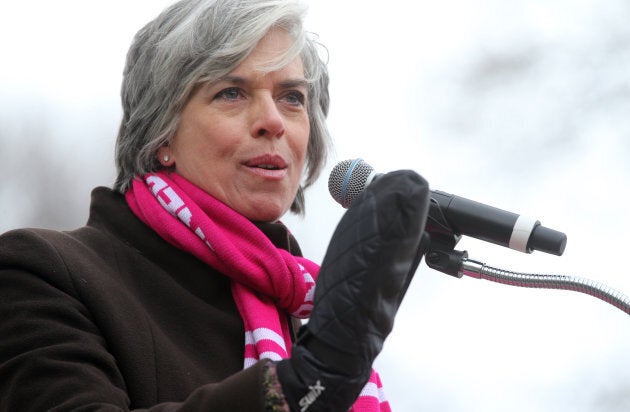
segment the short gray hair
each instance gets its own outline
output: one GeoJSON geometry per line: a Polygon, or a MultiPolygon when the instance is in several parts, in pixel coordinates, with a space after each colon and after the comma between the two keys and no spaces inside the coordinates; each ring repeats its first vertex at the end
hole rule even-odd
{"type": "Polygon", "coordinates": [[[310,125],[310,133],[303,181],[291,206],[291,212],[304,214],[304,189],[314,183],[324,166],[330,146],[330,139],[325,120],[329,109],[328,74],[325,62],[321,59],[319,45],[313,35],[304,31],[302,23],[306,8],[295,0],[182,0],[169,7],[137,33],[127,55],[121,92],[123,115],[116,143],[116,158],[117,174],[114,189],[124,193],[136,176],[163,169],[157,158],[157,149],[169,143],[178,128],[180,115],[197,84],[218,80],[230,72],[245,59],[269,30],[275,27],[281,28],[292,36],[295,44],[269,70],[273,70],[300,56],[309,85],[307,106],[310,125]]]}

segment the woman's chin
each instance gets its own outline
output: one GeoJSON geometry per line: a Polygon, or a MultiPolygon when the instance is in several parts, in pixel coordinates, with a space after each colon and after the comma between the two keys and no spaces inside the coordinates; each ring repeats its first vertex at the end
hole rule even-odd
{"type": "Polygon", "coordinates": [[[290,206],[279,205],[271,203],[255,202],[245,207],[236,210],[250,220],[260,222],[273,222],[279,220],[281,216],[287,212],[290,206]]]}

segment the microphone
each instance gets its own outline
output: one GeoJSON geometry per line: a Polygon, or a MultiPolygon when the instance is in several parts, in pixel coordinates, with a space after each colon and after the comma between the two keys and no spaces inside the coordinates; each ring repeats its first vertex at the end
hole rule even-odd
{"type": "MultiPolygon", "coordinates": [[[[526,253],[536,250],[560,256],[566,247],[567,237],[564,233],[542,226],[539,221],[448,193],[432,190],[428,220],[425,229],[429,234],[432,241],[444,241],[454,246],[462,235],[468,236],[526,253]]],[[[361,159],[340,161],[331,171],[328,184],[330,194],[343,208],[349,208],[362,191],[374,180],[381,176],[371,166],[361,159]]]]}

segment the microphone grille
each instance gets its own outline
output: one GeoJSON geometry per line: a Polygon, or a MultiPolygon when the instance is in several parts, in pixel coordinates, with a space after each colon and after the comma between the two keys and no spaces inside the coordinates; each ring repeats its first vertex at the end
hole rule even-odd
{"type": "Polygon", "coordinates": [[[367,185],[369,177],[373,174],[374,170],[372,167],[361,159],[355,159],[351,160],[345,160],[337,164],[330,173],[328,184],[329,191],[334,200],[344,208],[348,208],[365,188],[367,185]]]}

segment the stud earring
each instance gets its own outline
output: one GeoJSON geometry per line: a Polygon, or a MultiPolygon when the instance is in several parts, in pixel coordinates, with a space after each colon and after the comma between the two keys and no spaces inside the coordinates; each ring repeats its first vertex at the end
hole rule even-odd
{"type": "Polygon", "coordinates": [[[164,162],[169,162],[170,158],[169,155],[164,155],[163,158],[164,162]]]}

